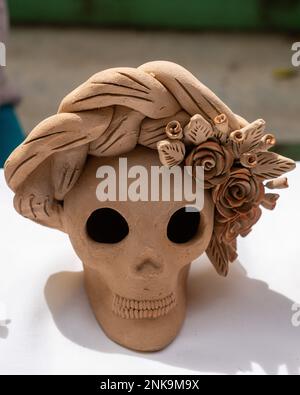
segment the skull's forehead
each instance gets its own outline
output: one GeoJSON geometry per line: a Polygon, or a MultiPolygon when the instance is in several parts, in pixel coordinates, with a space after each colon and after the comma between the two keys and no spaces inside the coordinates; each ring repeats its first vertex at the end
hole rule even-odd
{"type": "MultiPolygon", "coordinates": [[[[89,156],[84,171],[75,186],[68,194],[65,199],[65,206],[67,210],[71,209],[73,213],[86,218],[96,209],[104,207],[111,207],[126,215],[136,216],[136,218],[147,217],[154,220],[155,213],[159,213],[160,221],[167,220],[170,215],[178,209],[192,203],[185,199],[184,186],[184,171],[181,172],[181,186],[178,188],[183,200],[174,201],[174,187],[178,180],[170,176],[170,201],[155,201],[151,200],[151,170],[155,167],[161,168],[161,164],[156,150],[149,149],[138,145],[134,150],[119,157],[99,157],[89,156]],[[129,197],[123,201],[124,196],[124,190],[128,197],[128,188],[126,188],[126,182],[128,187],[133,183],[142,178],[138,175],[132,179],[127,178],[128,171],[135,166],[139,166],[143,168],[147,175],[148,189],[148,195],[149,199],[146,201],[132,201],[129,197]],[[100,201],[97,197],[96,191],[99,186],[108,177],[112,182],[111,187],[116,189],[116,200],[100,201]],[[115,170],[115,183],[111,176],[97,177],[97,172],[100,168],[104,173],[107,169],[107,165],[115,170]],[[127,160],[126,167],[123,162],[120,168],[120,159],[127,160]],[[123,184],[123,194],[118,186],[123,184]]],[[[212,207],[210,194],[206,192],[204,201],[205,205],[204,210],[211,212],[212,207]]],[[[160,181],[160,190],[162,186],[160,181]]],[[[155,186],[158,183],[154,182],[155,186]]],[[[176,185],[177,190],[179,185],[176,185]]]]}

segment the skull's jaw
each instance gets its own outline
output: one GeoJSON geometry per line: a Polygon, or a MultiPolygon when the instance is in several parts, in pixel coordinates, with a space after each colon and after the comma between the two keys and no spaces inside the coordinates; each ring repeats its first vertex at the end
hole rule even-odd
{"type": "Polygon", "coordinates": [[[161,350],[170,344],[175,338],[179,332],[184,321],[186,310],[186,284],[190,265],[186,265],[181,271],[178,276],[178,280],[174,291],[161,299],[153,299],[152,301],[144,300],[139,301],[125,298],[112,293],[103,281],[99,277],[95,271],[85,267],[85,280],[86,290],[93,310],[96,318],[103,330],[110,339],[127,348],[139,351],[149,352],[161,350]]]}
{"type": "Polygon", "coordinates": [[[126,298],[116,294],[113,296],[113,300],[112,309],[115,314],[121,318],[126,319],[142,320],[143,319],[157,319],[161,317],[166,316],[175,308],[177,303],[176,299],[176,295],[173,291],[172,293],[162,298],[150,300],[148,299],[143,300],[131,299],[126,298]]]}

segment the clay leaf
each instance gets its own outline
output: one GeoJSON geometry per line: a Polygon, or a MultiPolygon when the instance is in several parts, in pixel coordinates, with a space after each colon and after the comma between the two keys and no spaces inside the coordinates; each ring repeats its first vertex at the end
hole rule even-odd
{"type": "Polygon", "coordinates": [[[178,140],[168,141],[170,140],[161,140],[157,145],[160,160],[163,165],[169,167],[169,168],[179,164],[184,160],[185,154],[185,144],[178,140]]]}
{"type": "Polygon", "coordinates": [[[215,233],[213,233],[209,246],[206,252],[208,257],[215,268],[218,274],[222,275],[222,276],[226,277],[228,273],[228,267],[229,263],[228,252],[225,244],[219,241],[215,233]]]}
{"type": "Polygon", "coordinates": [[[186,141],[195,145],[198,145],[204,142],[210,137],[214,136],[214,131],[210,123],[206,120],[205,120],[203,116],[199,114],[196,114],[191,118],[189,124],[184,128],[184,132],[185,140],[186,141]]]}
{"type": "Polygon", "coordinates": [[[268,152],[261,152],[257,154],[257,166],[251,170],[259,179],[266,180],[270,179],[277,178],[288,172],[292,171],[296,166],[295,162],[292,160],[282,156],[276,153],[266,151],[268,152]]]}

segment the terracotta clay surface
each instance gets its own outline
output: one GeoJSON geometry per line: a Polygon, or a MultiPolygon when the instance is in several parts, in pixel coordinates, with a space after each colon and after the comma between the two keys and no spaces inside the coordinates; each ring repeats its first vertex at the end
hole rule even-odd
{"type": "MultiPolygon", "coordinates": [[[[189,203],[185,201],[172,202],[99,202],[94,192],[99,181],[94,177],[99,166],[108,165],[116,168],[118,185],[119,180],[118,157],[104,158],[90,157],[80,178],[75,186],[67,195],[64,202],[64,228],[69,235],[74,249],[84,264],[86,287],[93,310],[99,322],[109,337],[121,344],[137,350],[151,351],[161,349],[173,340],[182,325],[186,308],[186,280],[190,263],[205,252],[211,239],[214,219],[214,207],[210,194],[206,192],[204,208],[201,213],[201,221],[198,231],[191,241],[183,244],[175,244],[167,238],[167,226],[171,217],[175,212],[189,203]],[[87,236],[86,221],[95,210],[108,207],[117,211],[128,221],[129,233],[121,242],[114,244],[99,244],[87,236]]],[[[150,172],[152,167],[161,165],[157,153],[150,149],[139,147],[128,154],[128,167],[142,165],[150,172]]],[[[175,190],[173,184],[171,191],[175,190]]]]}
{"type": "Polygon", "coordinates": [[[268,150],[276,144],[275,136],[267,131],[265,122],[261,119],[250,123],[232,111],[212,92],[185,69],[171,62],[157,61],[134,68],[121,67],[103,71],[95,75],[68,95],[61,103],[57,114],[40,123],[11,155],[5,166],[5,175],[8,184],[15,193],[14,206],[20,214],[36,222],[68,233],[76,251],[84,263],[88,293],[97,319],[111,338],[128,347],[141,350],[156,350],[165,346],[174,338],[183,320],[185,297],[185,280],[190,262],[205,250],[219,275],[227,276],[230,262],[237,258],[237,237],[247,236],[262,214],[261,208],[274,209],[279,197],[277,193],[267,193],[266,188],[273,190],[288,187],[287,179],[281,176],[295,168],[295,162],[268,150]],[[157,162],[168,167],[189,165],[195,178],[197,166],[203,166],[206,204],[202,214],[208,226],[201,236],[201,242],[197,248],[197,239],[189,252],[186,245],[176,254],[178,246],[169,245],[162,235],[155,249],[156,233],[151,226],[149,213],[155,214],[151,219],[160,218],[157,227],[166,226],[167,217],[175,206],[170,203],[153,207],[151,202],[136,202],[134,206],[120,202],[115,208],[126,211],[124,216],[132,219],[129,235],[118,245],[100,247],[88,241],[83,226],[91,209],[102,206],[95,198],[95,167],[110,163],[115,168],[117,157],[127,157],[131,162],[148,166],[157,162]],[[127,271],[136,259],[141,264],[143,260],[152,262],[148,277],[135,281],[127,271]],[[169,272],[168,281],[150,281],[153,269],[160,266],[161,278],[169,272]],[[172,256],[176,270],[171,274],[169,260],[172,256]],[[121,252],[125,242],[126,252],[121,252]],[[148,280],[152,286],[144,285],[148,280]],[[138,222],[135,212],[139,212],[138,222]]]}

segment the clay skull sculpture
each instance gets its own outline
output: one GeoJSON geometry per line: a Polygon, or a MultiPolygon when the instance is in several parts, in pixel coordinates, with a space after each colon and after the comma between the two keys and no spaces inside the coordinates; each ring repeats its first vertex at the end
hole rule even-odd
{"type": "Polygon", "coordinates": [[[184,68],[171,62],[158,61],[145,64],[137,68],[115,68],[100,72],[72,92],[62,101],[57,114],[40,123],[11,155],[5,165],[6,182],[15,193],[14,206],[21,215],[38,223],[67,233],[76,252],[83,263],[87,293],[96,318],[108,336],[120,344],[135,350],[152,351],[162,349],[176,337],[184,320],[186,305],[186,282],[191,262],[206,252],[217,272],[226,277],[231,262],[237,258],[237,237],[247,236],[262,214],[261,207],[273,210],[280,195],[265,191],[289,187],[284,174],[295,168],[295,162],[268,150],[276,144],[275,136],[265,131],[266,126],[262,118],[250,123],[234,113],[215,95],[184,68]],[[197,176],[196,168],[200,166],[204,168],[204,206],[201,212],[185,212],[188,201],[99,201],[95,193],[98,181],[96,177],[97,169],[108,165],[115,169],[118,177],[118,160],[121,156],[126,158],[129,166],[143,165],[148,171],[153,166],[189,166],[195,180],[197,176]]]}

